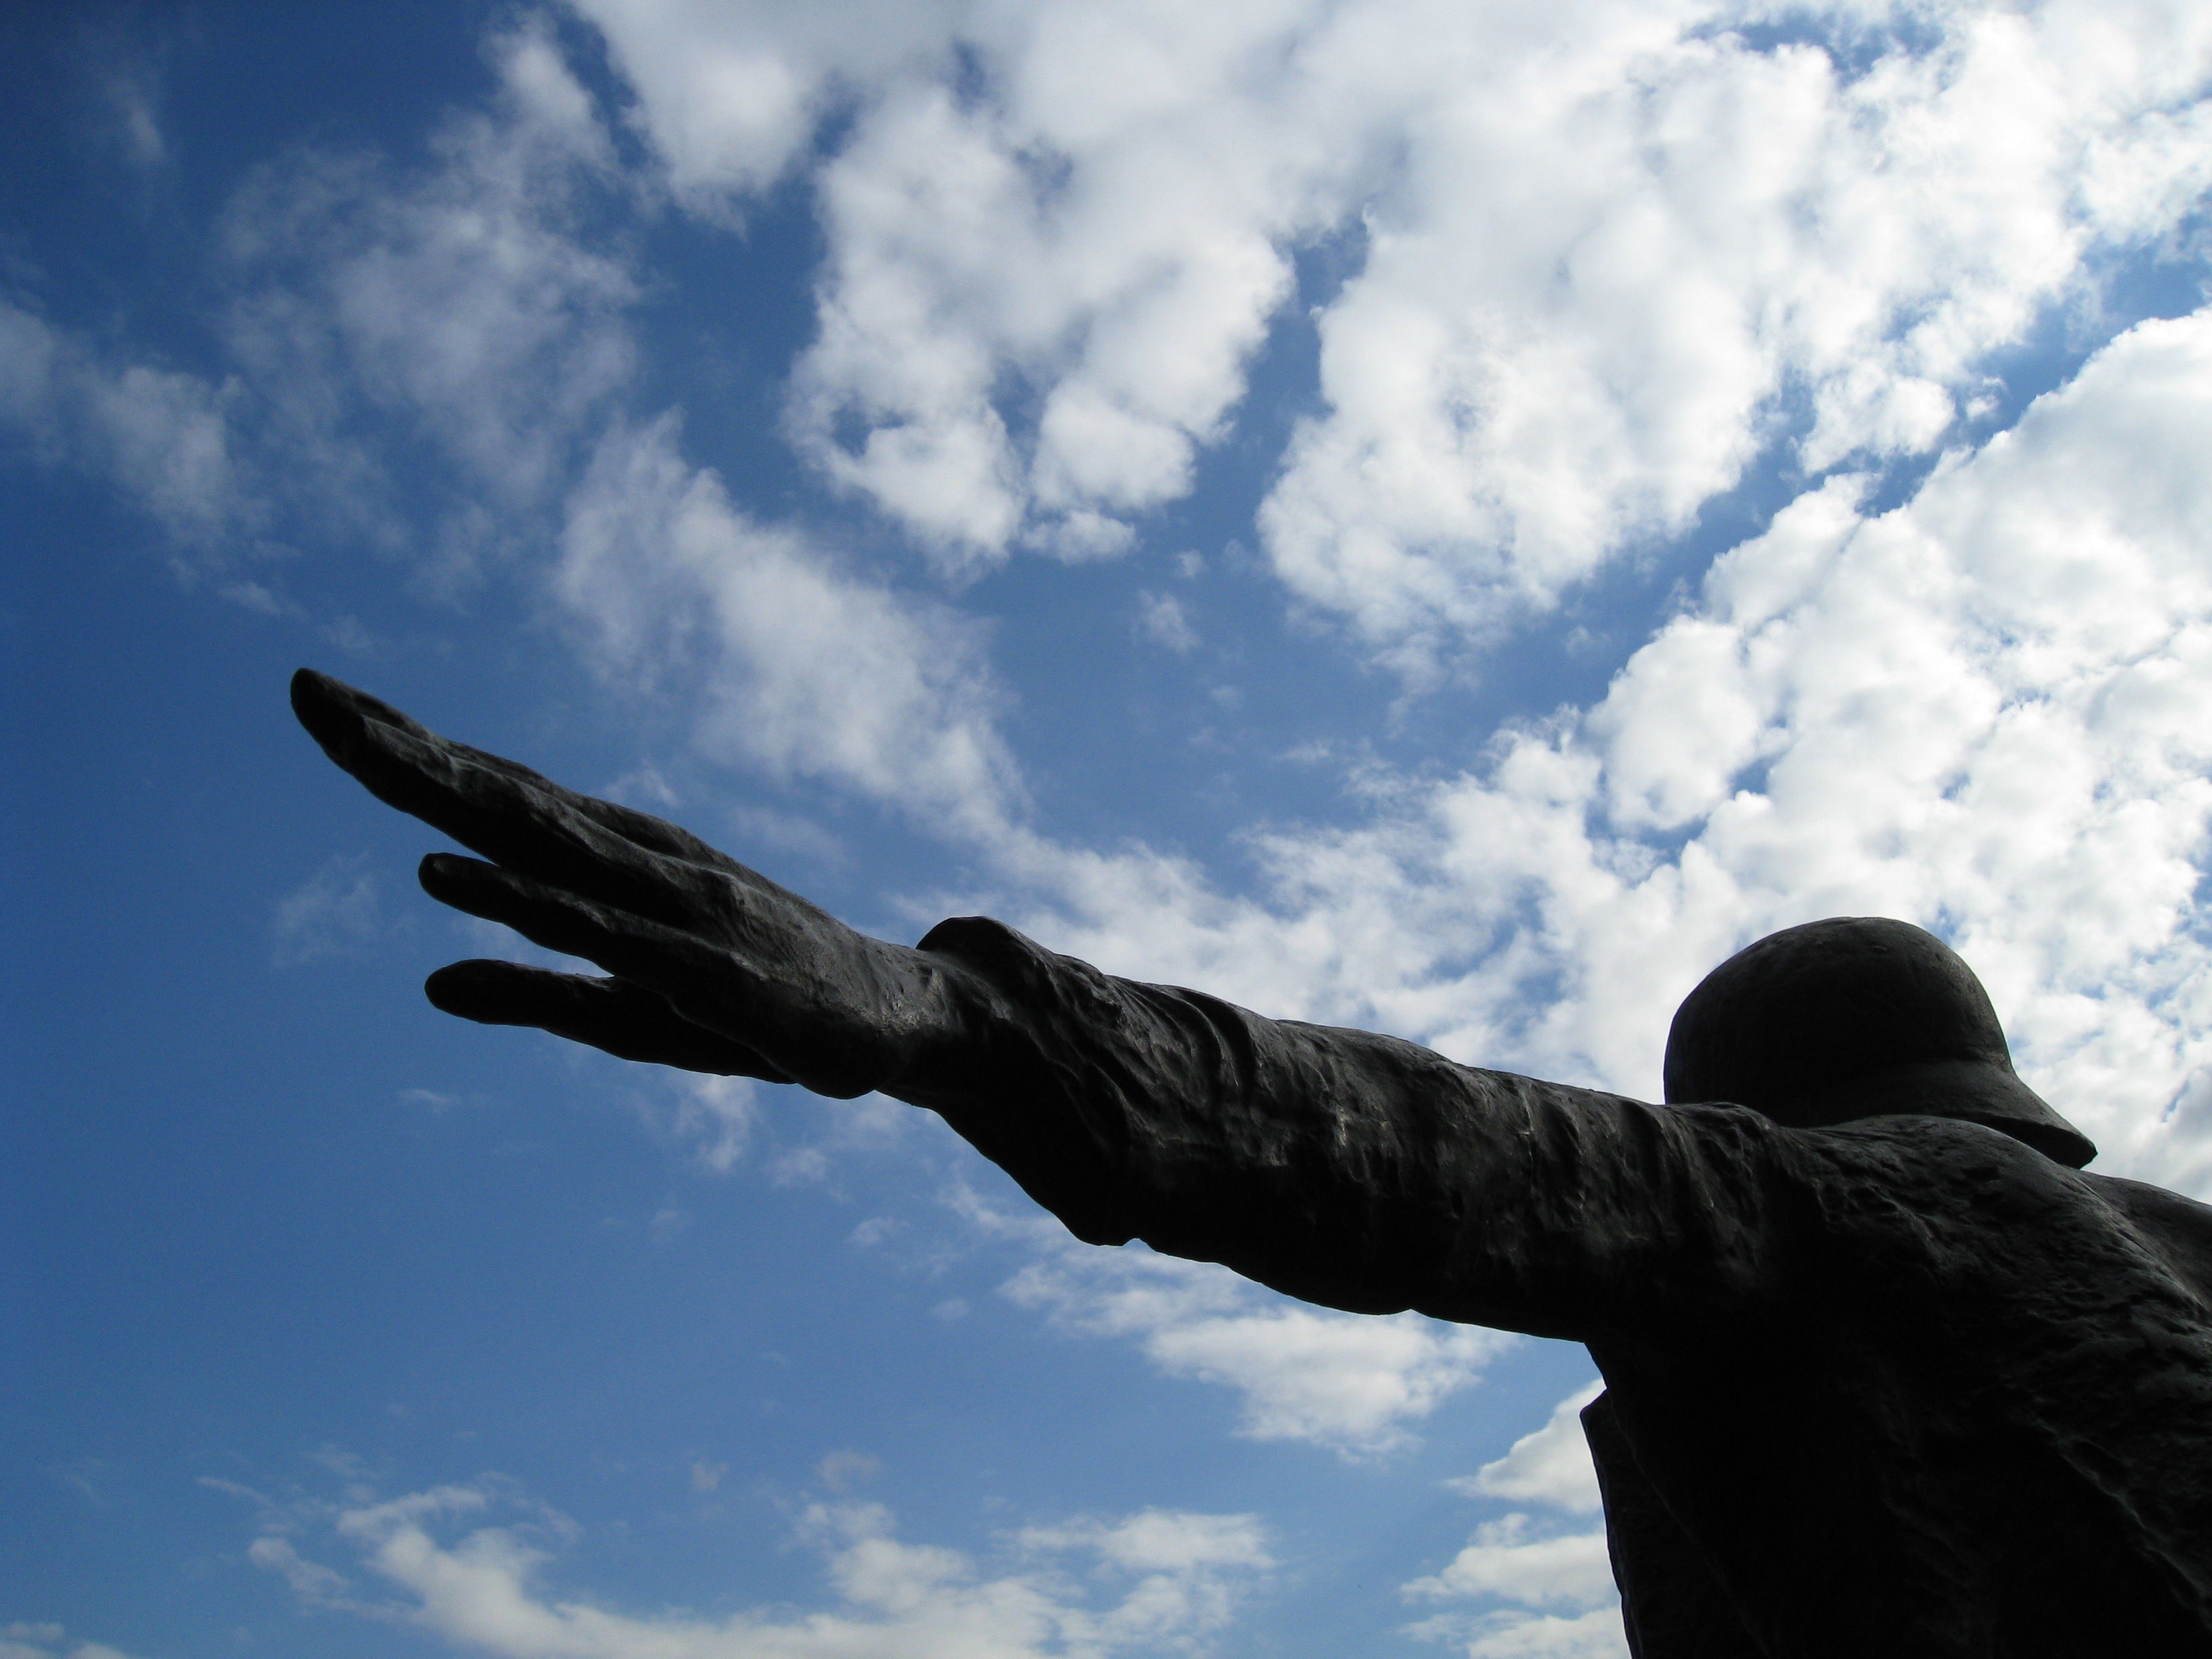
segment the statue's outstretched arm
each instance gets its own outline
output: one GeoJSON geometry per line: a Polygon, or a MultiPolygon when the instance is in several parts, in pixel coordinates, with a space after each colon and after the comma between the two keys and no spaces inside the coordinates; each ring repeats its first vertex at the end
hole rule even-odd
{"type": "Polygon", "coordinates": [[[1455,1064],[1419,1046],[1377,1035],[1267,1019],[1200,994],[1116,979],[982,918],[944,922],[914,949],[867,938],[672,823],[569,791],[504,758],[453,743],[340,682],[303,670],[292,688],[299,718],[333,759],[386,802],[426,820],[489,861],[433,854],[421,871],[431,896],[608,970],[605,979],[479,960],[441,969],[425,988],[441,1009],[478,1021],[537,1026],[627,1058],[798,1084],[833,1097],[879,1091],[935,1110],[1083,1237],[1219,1261],[1295,1296],[1364,1312],[1402,1310],[1583,1339],[1695,1311],[1701,1297],[1722,1317],[1765,1278],[1765,1209],[1774,1126],[1735,1109],[1678,1110],[1455,1064]]]}
{"type": "Polygon", "coordinates": [[[1585,1340],[1741,1319],[1782,1281],[1777,1259],[1785,1210],[1818,1158],[1771,1121],[1736,1106],[1674,1108],[1458,1064],[1419,1044],[1371,1032],[1267,1018],[1194,990],[1126,981],[1041,947],[1003,924],[978,918],[942,923],[921,944],[999,992],[984,1055],[947,1094],[896,1087],[889,1091],[933,1107],[1084,1237],[1102,1243],[1138,1237],[1165,1253],[1219,1262],[1300,1298],[1364,1313],[1415,1309],[1440,1317],[1585,1340]],[[1084,1162],[1039,1163],[1005,1137],[1041,1122],[1087,1149],[1084,1162]]]}

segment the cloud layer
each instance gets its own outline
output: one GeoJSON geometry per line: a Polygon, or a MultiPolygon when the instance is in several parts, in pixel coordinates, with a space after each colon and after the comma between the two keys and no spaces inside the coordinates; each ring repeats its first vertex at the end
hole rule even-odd
{"type": "Polygon", "coordinates": [[[1779,443],[1807,470],[1929,452],[1991,408],[1989,360],[2058,306],[2093,322],[2112,261],[2172,234],[2212,179],[2201,89],[2212,48],[2202,9],[2179,4],[1789,8],[1627,0],[1467,7],[1428,0],[1272,1],[1194,11],[1156,4],[814,8],[719,17],[666,0],[580,0],[639,94],[638,118],[684,200],[741,204],[800,158],[814,123],[836,109],[852,125],[816,176],[828,246],[816,340],[792,386],[793,431],[827,477],[870,498],[960,571],[1029,543],[1073,557],[1117,550],[1148,513],[1190,489],[1195,458],[1233,423],[1254,356],[1294,295],[1297,255],[1352,239],[1358,257],[1340,290],[1308,296],[1320,349],[1320,410],[1299,429],[1261,518],[1277,572],[1299,599],[1342,615],[1374,651],[1412,671],[1548,604],[1622,550],[1672,534],[1779,443]]]}

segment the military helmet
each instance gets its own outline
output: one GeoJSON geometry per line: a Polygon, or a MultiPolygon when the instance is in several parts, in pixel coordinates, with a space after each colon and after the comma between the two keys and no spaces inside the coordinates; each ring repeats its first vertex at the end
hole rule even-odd
{"type": "Polygon", "coordinates": [[[2065,1165],[2079,1168],[2095,1156],[2095,1146],[2018,1079],[1988,994],[1963,960],[1942,940],[1920,927],[1885,917],[1839,917],[1794,927],[1756,941],[1716,968],[1686,997],[1673,1020],[1664,1063],[1665,1098],[1670,1103],[1730,1102],[1750,1106],[1784,1123],[1808,1128],[1892,1113],[1963,1118],[2002,1130],[2065,1165]]]}

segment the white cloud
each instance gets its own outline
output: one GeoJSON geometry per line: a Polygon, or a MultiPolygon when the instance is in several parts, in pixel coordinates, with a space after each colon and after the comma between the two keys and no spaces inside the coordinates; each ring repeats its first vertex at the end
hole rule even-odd
{"type": "Polygon", "coordinates": [[[744,1155],[757,1127],[759,1113],[753,1082],[747,1078],[687,1075],[675,1083],[678,1097],[672,1125],[676,1136],[692,1144],[700,1164],[715,1174],[727,1174],[744,1155]]]}
{"type": "Polygon", "coordinates": [[[787,774],[826,780],[907,807],[955,836],[1001,837],[1019,800],[1018,775],[993,723],[995,700],[971,624],[842,569],[794,532],[756,525],[733,506],[714,473],[693,468],[677,452],[675,418],[667,416],[639,431],[617,430],[604,441],[568,507],[554,588],[582,628],[594,658],[608,673],[643,682],[690,672],[700,708],[700,739],[708,752],[787,774]]]}
{"type": "Polygon", "coordinates": [[[273,960],[278,967],[290,967],[327,957],[357,953],[374,943],[386,930],[376,876],[364,856],[339,854],[326,861],[315,873],[278,901],[272,918],[273,960]]]}
{"type": "Polygon", "coordinates": [[[1088,1547],[1110,1564],[1133,1572],[1188,1572],[1199,1568],[1237,1567],[1263,1571],[1275,1565],[1254,1517],[1150,1510],[1116,1522],[1093,1521],[1025,1529],[1018,1536],[1025,1547],[1058,1550],[1088,1547]]]}
{"type": "MultiPolygon", "coordinates": [[[[1626,1647],[1604,1529],[1563,1532],[1538,1522],[1524,1511],[1515,1511],[1478,1527],[1469,1542],[1440,1571],[1402,1584],[1401,1593],[1411,1600],[1440,1601],[1480,1597],[1519,1604],[1474,1614],[1444,1613],[1406,1627],[1412,1636],[1465,1643],[1471,1659],[1622,1659],[1626,1647]]],[[[1559,1402],[1544,1426],[1516,1442],[1505,1457],[1485,1466],[1474,1478],[1445,1484],[1470,1496],[1502,1498],[1585,1516],[1600,1509],[1596,1478],[1577,1414],[1602,1389],[1595,1382],[1559,1402]]]]}
{"type": "MultiPolygon", "coordinates": [[[[699,741],[715,757],[830,782],[904,806],[961,839],[1003,839],[1020,804],[1020,781],[993,723],[998,702],[973,623],[845,566],[797,532],[758,525],[732,505],[719,479],[679,454],[676,414],[635,425],[618,407],[637,366],[629,313],[641,291],[624,240],[591,221],[593,209],[637,204],[594,107],[542,21],[527,18],[487,40],[496,88],[483,110],[452,113],[434,133],[429,165],[406,170],[370,155],[299,152],[256,173],[226,212],[224,275],[235,290],[226,341],[240,373],[221,386],[138,364],[108,365],[28,311],[0,304],[0,411],[51,456],[73,455],[117,477],[181,538],[205,551],[269,521],[281,500],[344,533],[407,555],[434,588],[467,579],[487,555],[558,544],[546,577],[602,672],[635,685],[681,678],[700,707],[699,741]],[[414,467],[405,504],[393,482],[395,451],[418,437],[447,460],[448,489],[414,467]]],[[[707,1155],[720,1166],[733,1159],[743,1136],[717,1131],[707,1155]]],[[[741,1119],[707,1103],[696,1121],[741,1119]]]]}
{"type": "Polygon", "coordinates": [[[1473,1539],[1438,1575],[1413,1580],[1403,1588],[1408,1597],[1435,1599],[1474,1595],[1500,1595],[1535,1606],[1564,1604],[1584,1607],[1609,1600],[1615,1593],[1603,1531],[1546,1536],[1535,1534],[1529,1515],[1518,1511],[1479,1527],[1473,1539]]]}
{"type": "Polygon", "coordinates": [[[0,1659],[131,1659],[130,1656],[111,1646],[91,1641],[66,1642],[64,1626],[49,1622],[13,1622],[0,1626],[0,1659]]]}
{"type": "Polygon", "coordinates": [[[1128,543],[1127,517],[1187,491],[1197,446],[1216,437],[1242,389],[1242,367],[1291,283],[1282,239],[1304,210],[1294,161],[1315,147],[1252,117],[1249,76],[1283,42],[1282,18],[1254,8],[1047,9],[1004,21],[1012,39],[991,66],[1004,100],[966,103],[934,81],[894,84],[818,178],[830,244],[817,338],[794,377],[794,428],[830,477],[861,490],[934,544],[953,570],[999,556],[1020,536],[1069,557],[1112,553],[1128,543]],[[1008,383],[1033,387],[1036,412],[1009,423],[1008,383]]]}
{"type": "Polygon", "coordinates": [[[1451,1637],[1465,1640],[1468,1659],[1627,1659],[1628,1650],[1618,1610],[1602,1608],[1571,1617],[1505,1610],[1474,1620],[1438,1620],[1412,1627],[1410,1633],[1451,1637]]]}
{"type": "Polygon", "coordinates": [[[714,213],[793,165],[823,109],[839,102],[859,111],[849,139],[816,178],[831,246],[817,339],[794,380],[793,428],[831,477],[864,492],[933,542],[948,569],[994,560],[1018,537],[1072,557],[1110,553],[1128,544],[1127,518],[1187,489],[1196,447],[1214,438],[1242,387],[1241,368],[1289,287],[1285,237],[1310,217],[1311,174],[1346,165],[1320,132],[1265,114],[1277,61],[1309,23],[1297,5],[1212,8],[841,4],[736,13],[676,0],[578,0],[639,95],[638,113],[682,199],[714,213]],[[1010,432],[1001,395],[1017,378],[1035,390],[1035,409],[1010,432]]]}
{"type": "Polygon", "coordinates": [[[1188,654],[1200,643],[1183,604],[1174,595],[1145,591],[1139,595],[1139,628],[1141,634],[1153,642],[1179,654],[1188,654]]]}
{"type": "Polygon", "coordinates": [[[271,1533],[257,1538],[248,1546],[247,1558],[255,1566],[282,1577],[295,1595],[313,1604],[326,1604],[337,1601],[349,1590],[351,1585],[343,1574],[325,1565],[302,1559],[289,1539],[271,1533]]]}
{"type": "Polygon", "coordinates": [[[312,510],[354,520],[356,532],[397,545],[410,539],[383,451],[356,435],[366,414],[396,419],[402,432],[428,439],[453,467],[461,504],[443,506],[433,522],[435,545],[415,556],[459,574],[568,481],[578,453],[635,366],[627,313],[639,291],[619,240],[585,234],[585,205],[625,188],[594,109],[542,25],[527,21],[487,40],[498,88],[487,110],[453,114],[434,137],[431,166],[403,172],[371,155],[302,152],[259,171],[233,200],[225,220],[228,277],[234,289],[228,343],[258,397],[263,441],[293,470],[312,466],[312,510]]]}
{"type": "Polygon", "coordinates": [[[1457,5],[1431,0],[1264,0],[1195,9],[1157,3],[721,9],[673,0],[583,0],[639,94],[639,118],[690,200],[742,197],[793,166],[830,103],[854,114],[817,178],[829,246],[817,340],[793,381],[794,428],[820,465],[934,544],[947,569],[973,569],[1024,538],[1067,556],[1114,551],[1137,515],[1180,495],[1244,393],[1244,366],[1289,293],[1293,249],[1363,228],[1364,263],[1319,312],[1324,410],[1299,432],[1264,518],[1270,555],[1295,594],[1346,616],[1373,648],[1412,671],[1553,599],[1623,549],[1676,530],[1777,439],[1784,395],[1806,404],[1803,464],[1927,451],[1984,388],[1980,364],[2054,304],[2094,297],[2115,258],[2173,231],[2212,182],[2212,121],[2202,100],[2212,23],[2186,3],[1916,6],[1908,21],[1852,5],[1791,10],[1784,45],[1753,47],[1770,7],[1659,0],[1457,5]]]}
{"type": "Polygon", "coordinates": [[[105,476],[182,547],[206,554],[254,528],[259,515],[242,477],[233,416],[240,395],[238,386],[104,352],[72,330],[52,323],[31,310],[0,297],[0,416],[33,455],[49,464],[64,462],[105,476]]]}
{"type": "Polygon", "coordinates": [[[1601,1505],[1595,1467],[1579,1414],[1603,1390],[1602,1382],[1594,1382],[1560,1401],[1544,1426],[1516,1441],[1504,1457],[1484,1465],[1474,1476],[1444,1483],[1450,1488],[1471,1495],[1536,1503],[1578,1513],[1595,1513],[1601,1505]]]}
{"type": "Polygon", "coordinates": [[[1254,1518],[1150,1510],[1121,1520],[1033,1528],[1012,1537],[1007,1571],[988,1577],[960,1552],[900,1541],[882,1506],[847,1501],[811,1504],[799,1517],[799,1536],[821,1553],[835,1603],[811,1613],[750,1609],[717,1619],[684,1613],[632,1613],[540,1588],[561,1542],[574,1530],[550,1513],[517,1524],[481,1524],[494,1500],[483,1487],[448,1486],[380,1503],[354,1502],[327,1515],[332,1531],[390,1592],[383,1600],[350,1600],[336,1570],[305,1562],[284,1536],[266,1533],[250,1553],[257,1564],[285,1577],[306,1603],[409,1623],[448,1647],[521,1659],[1109,1659],[1115,1654],[1202,1654],[1231,1619],[1241,1596],[1275,1565],[1254,1518]],[[1067,1558],[1091,1564],[1080,1584],[1058,1568],[1067,1558]]]}
{"type": "Polygon", "coordinates": [[[908,63],[940,61],[949,48],[954,21],[968,8],[925,0],[821,0],[808,5],[735,8],[708,0],[569,0],[570,8],[602,31],[617,67],[640,94],[634,118],[658,151],[672,188],[690,204],[708,213],[726,212],[732,200],[775,184],[805,152],[817,121],[854,88],[908,63]]]}
{"type": "MultiPolygon", "coordinates": [[[[994,723],[999,701],[972,626],[743,513],[678,450],[674,420],[610,425],[606,404],[628,360],[626,267],[572,234],[568,192],[610,167],[607,139],[542,31],[500,35],[494,113],[454,122],[430,174],[281,168],[234,216],[249,267],[289,235],[316,253],[314,281],[260,289],[310,313],[270,360],[347,363],[516,500],[592,459],[565,497],[555,590],[611,674],[690,678],[710,752],[890,800],[996,858],[1009,904],[1048,940],[1122,971],[1206,985],[1269,1011],[1385,1025],[1480,1059],[1650,1093],[1667,1011],[1705,967],[1762,928],[1833,908],[1899,909],[1957,932],[2014,1018],[2026,1060],[2140,1170],[2200,1181],[2193,1108],[2155,1121],[2203,1060],[2188,1035],[2199,982],[2184,921],[2202,819],[2197,742],[2203,351],[2194,322],[2138,330],[1982,455],[1948,463],[1910,509],[1864,523],[1845,484],[1812,494],[1716,568],[1701,604],[1663,629],[1595,708],[1502,735],[1488,768],[1442,782],[1369,776],[1374,817],[1356,832],[1261,836],[1267,902],[1225,900],[1185,862],[1050,845],[1021,830],[1021,779],[994,723]],[[451,311],[416,341],[395,319],[451,311]]],[[[1190,318],[1169,214],[1149,266],[1116,228],[1148,180],[1249,141],[1278,159],[1307,155],[1216,127],[1250,103],[1329,134],[1297,100],[1382,86],[1405,142],[1387,189],[1410,202],[1448,176],[1443,70],[1382,51],[1380,0],[1329,16],[1259,6],[1215,20],[1047,9],[994,21],[992,96],[934,105],[921,69],[866,107],[830,183],[866,193],[870,135],[925,116],[1008,163],[1008,133],[1054,134],[1021,213],[1054,210],[1034,248],[983,220],[960,232],[1021,262],[1066,256],[1081,305],[1113,309],[1130,270],[1155,270],[1160,325],[1190,318]],[[1127,76],[1075,75],[1127,56],[1127,76]]],[[[2063,40],[2115,110],[2197,51],[2185,20],[2152,52],[2155,8],[2115,40],[2063,6],[2024,21],[1960,10],[1953,43],[1842,82],[1824,55],[1682,39],[1682,15],[1593,5],[1589,32],[1521,91],[1573,83],[1601,138],[1632,84],[1645,114],[1759,92],[1778,120],[1867,99],[1868,143],[1904,122],[1946,167],[1990,64],[2033,70],[2063,40]]],[[[100,416],[148,499],[234,503],[232,391],[131,365],[94,377],[144,417],[100,416]]],[[[2097,158],[2078,208],[2098,236],[2149,234],[2191,198],[2199,146],[2186,100],[2135,130],[2069,128],[2073,151],[2097,158]]],[[[34,433],[52,426],[81,351],[27,312],[0,315],[0,401],[34,433]]],[[[1215,318],[1215,352],[1113,347],[1116,362],[1200,364],[1186,413],[1234,394],[1237,329],[1215,318]]],[[[1553,39],[1565,12],[1485,11],[1490,82],[1553,39]]],[[[1070,313],[953,284],[989,328],[1042,340],[1066,334],[1070,313]]],[[[1748,143],[1667,175],[1686,215],[1759,157],[1748,143]]],[[[1329,314],[1364,303],[1424,220],[1378,215],[1367,269],[1329,314]]],[[[1836,246],[1888,247],[1881,191],[1836,246]]],[[[1397,604],[1403,562],[1359,576],[1360,603],[1397,604]]],[[[1983,339],[2004,307],[1985,295],[1943,338],[1983,339]]],[[[1804,316],[1876,314],[1850,282],[1804,316]]],[[[2073,223],[2032,192],[2008,224],[2073,223]]],[[[1437,63],[1467,45],[1450,19],[1431,20],[1437,63]]],[[[346,380],[335,371],[287,381],[310,404],[346,380]]],[[[1484,189],[1535,189],[1543,174],[1499,167],[1484,189]]],[[[627,12],[680,33],[688,9],[627,12]]],[[[336,416],[298,416],[290,430],[334,434],[336,416]]],[[[931,240],[884,266],[902,283],[931,240]]],[[[1054,501],[1108,497],[1103,474],[1054,501]]],[[[1859,362],[1849,331],[1820,349],[1859,362]]],[[[880,62],[936,61],[909,42],[880,62]]],[[[338,453],[317,487],[348,488],[338,453]]]]}
{"type": "MultiPolygon", "coordinates": [[[[43,439],[70,394],[96,417],[116,470],[173,520],[204,499],[203,544],[296,487],[313,495],[313,514],[410,556],[434,587],[466,579],[489,553],[557,546],[545,578],[602,672],[636,687],[678,681],[699,706],[699,743],[715,758],[829,782],[903,806],[957,839],[1003,841],[1021,805],[1020,780],[994,724],[999,702],[973,623],[847,567],[796,531],[759,525],[732,504],[719,478],[681,456],[676,413],[637,425],[618,407],[637,362],[629,312],[641,289],[623,241],[588,222],[592,208],[636,203],[593,106],[542,22],[526,18],[486,43],[498,82],[486,108],[450,115],[434,136],[431,165],[407,171],[368,156],[301,152],[261,171],[234,198],[226,217],[228,279],[237,287],[228,342],[242,373],[218,395],[198,381],[137,368],[94,374],[70,342],[22,310],[0,310],[0,405],[43,439]],[[448,464],[453,489],[428,488],[428,529],[416,535],[390,477],[392,444],[360,436],[366,424],[427,439],[448,464]],[[224,471],[227,446],[252,451],[256,483],[249,489],[224,471]]],[[[704,1100],[687,1109],[718,1169],[742,1148],[744,1113],[704,1100]]]]}
{"type": "Polygon", "coordinates": [[[1007,1282],[1004,1293],[1074,1333],[1132,1339],[1165,1374],[1232,1387],[1242,1397],[1238,1433],[1255,1439],[1305,1441],[1353,1457],[1386,1453],[1411,1443],[1411,1428],[1452,1394],[1471,1385],[1512,1338],[1484,1329],[1444,1324],[1416,1315],[1359,1316],[1306,1307],[1267,1292],[1224,1267],[1157,1255],[1134,1247],[1103,1252],[1060,1241],[1007,1282]]]}
{"type": "MultiPolygon", "coordinates": [[[[1854,79],[1815,45],[1753,52],[1725,30],[1758,19],[1751,9],[1598,3],[1543,9],[1552,22],[1481,63],[1455,59],[1419,118],[1405,191],[1380,214],[1367,264],[1321,321],[1328,413],[1303,433],[1267,514],[1271,551],[1295,589],[1350,616],[1371,641],[1437,646],[1549,599],[1626,543],[1678,530],[1770,440],[1772,401],[1793,381],[1809,394],[1814,420],[1800,459],[1816,470],[1851,453],[1924,451],[1942,435],[1987,351],[2019,337],[2038,310],[2081,280],[2093,248],[2131,244],[2212,181],[2201,109],[2185,118],[2191,141],[2146,143],[2136,125],[2197,95],[2212,36],[2192,8],[2135,8],[2124,25],[2100,6],[1920,8],[1912,23],[1936,38],[1923,52],[1892,52],[1854,79]],[[2108,173],[2130,181],[2089,200],[2088,179],[2108,173]]],[[[1832,10],[1796,20],[1842,34],[1850,20],[1832,10]]]]}
{"type": "Polygon", "coordinates": [[[234,597],[268,611],[284,603],[240,572],[304,539],[351,541],[405,555],[436,584],[449,584],[507,544],[568,477],[579,451],[635,367],[627,312],[639,293],[620,239],[589,238],[581,222],[586,204],[627,191],[591,104],[541,24],[528,21],[487,39],[497,88],[486,109],[452,114],[434,135],[427,167],[398,168],[371,155],[298,151],[252,172],[222,215],[216,275],[228,293],[218,373],[191,373],[93,345],[88,337],[0,298],[0,415],[40,458],[106,477],[172,538],[185,572],[230,579],[234,597]],[[445,489],[422,466],[394,465],[398,452],[421,439],[446,463],[445,489]]]}

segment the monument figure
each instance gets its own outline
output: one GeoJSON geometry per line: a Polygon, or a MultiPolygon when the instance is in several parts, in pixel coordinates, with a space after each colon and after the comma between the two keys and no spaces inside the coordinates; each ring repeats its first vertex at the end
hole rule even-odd
{"type": "Polygon", "coordinates": [[[379,796],[483,855],[427,857],[420,878],[432,896],[605,969],[599,978],[478,960],[440,969],[425,988],[437,1007],[479,1022],[535,1026],[629,1059],[785,1082],[845,1098],[873,1090],[935,1111],[1084,1239],[1219,1262],[1291,1296],[1359,1313],[1403,1310],[1586,1343],[1607,1387],[1585,1413],[1632,1650],[1642,1659],[2197,1659],[2212,1655],[2212,1208],[2148,1185],[2083,1173],[2094,1147],[2015,1077],[1990,1003],[1967,966],[1930,933],[1886,919],[1831,919],[1770,936],[1722,964],[1687,997],[1669,1036],[1663,1105],[1464,1066],[1391,1036],[1266,1018],[1198,992],[1116,979],[981,917],[944,921],[911,949],[864,936],[669,823],[566,790],[511,762],[447,741],[362,693],[304,670],[292,691],[298,715],[331,757],[379,796]]]}

